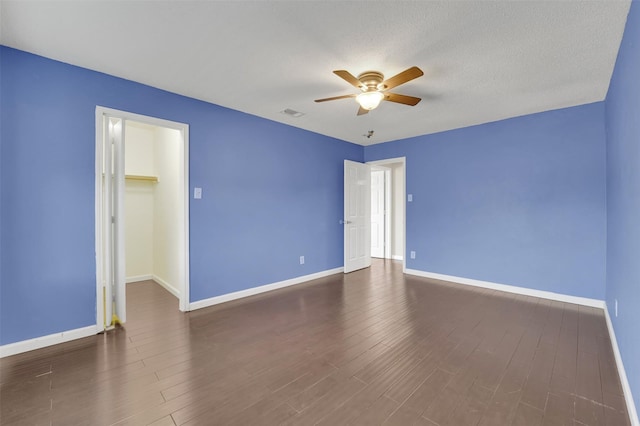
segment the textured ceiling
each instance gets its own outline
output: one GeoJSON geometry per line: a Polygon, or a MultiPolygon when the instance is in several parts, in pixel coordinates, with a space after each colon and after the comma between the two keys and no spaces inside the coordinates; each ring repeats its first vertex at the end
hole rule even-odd
{"type": "Polygon", "coordinates": [[[606,94],[630,5],[630,1],[425,1],[421,2],[293,1],[24,1],[2,0],[0,12],[0,43],[57,60],[106,73],[359,144],[366,145],[452,129],[532,113],[603,100],[606,94]],[[314,99],[352,93],[356,90],[331,72],[343,68],[355,75],[370,68],[383,72],[387,78],[413,65],[423,68],[425,76],[396,88],[395,92],[424,98],[415,108],[383,101],[379,108],[364,116],[356,116],[357,104],[351,99],[316,104],[314,99]],[[297,119],[280,113],[287,107],[307,114],[297,119]],[[376,130],[371,140],[362,136],[369,130],[376,130]]]}

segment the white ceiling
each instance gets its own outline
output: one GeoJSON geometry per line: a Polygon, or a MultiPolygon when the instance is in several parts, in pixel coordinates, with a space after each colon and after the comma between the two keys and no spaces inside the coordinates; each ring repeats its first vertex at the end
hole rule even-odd
{"type": "Polygon", "coordinates": [[[57,60],[92,69],[362,145],[366,145],[458,128],[537,112],[604,100],[606,95],[631,1],[432,1],[410,2],[386,1],[112,1],[28,1],[2,0],[0,12],[0,43],[57,60]],[[425,75],[392,91],[424,98],[415,108],[383,101],[379,108],[364,116],[356,116],[357,104],[351,99],[315,104],[313,99],[355,93],[354,88],[331,72],[343,68],[355,75],[370,69],[382,71],[387,78],[413,65],[420,67],[425,75]],[[297,119],[280,113],[287,107],[307,114],[297,119]],[[376,130],[371,140],[362,136],[369,130],[376,130]]]}

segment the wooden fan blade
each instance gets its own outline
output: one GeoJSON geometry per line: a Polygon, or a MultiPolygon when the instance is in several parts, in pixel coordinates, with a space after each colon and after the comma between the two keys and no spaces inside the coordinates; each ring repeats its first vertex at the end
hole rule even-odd
{"type": "Polygon", "coordinates": [[[381,90],[386,90],[391,89],[414,79],[425,74],[419,68],[414,66],[386,80],[379,86],[381,90]]]}
{"type": "Polygon", "coordinates": [[[343,79],[355,87],[359,89],[360,89],[364,86],[363,85],[357,78],[347,71],[345,70],[335,70],[334,73],[335,74],[343,79]]]}
{"type": "Polygon", "coordinates": [[[370,111],[368,110],[367,110],[361,107],[360,106],[357,114],[358,116],[366,114],[370,111]]]}
{"type": "Polygon", "coordinates": [[[350,94],[352,95],[345,95],[327,98],[319,99],[315,100],[315,102],[323,102],[341,99],[352,98],[356,97],[358,95],[354,94],[350,94]]]}
{"type": "Polygon", "coordinates": [[[385,100],[412,106],[414,106],[420,102],[421,98],[404,95],[393,93],[385,93],[385,100]]]}

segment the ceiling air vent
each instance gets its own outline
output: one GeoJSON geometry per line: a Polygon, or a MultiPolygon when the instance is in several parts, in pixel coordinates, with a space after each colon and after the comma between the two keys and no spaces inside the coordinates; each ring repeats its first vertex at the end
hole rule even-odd
{"type": "Polygon", "coordinates": [[[298,118],[306,114],[299,112],[288,108],[280,112],[286,115],[288,115],[292,117],[298,118]]]}

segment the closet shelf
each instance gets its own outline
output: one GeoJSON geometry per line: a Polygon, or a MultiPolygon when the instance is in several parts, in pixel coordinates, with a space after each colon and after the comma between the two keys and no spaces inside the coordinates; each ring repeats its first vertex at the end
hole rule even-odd
{"type": "Polygon", "coordinates": [[[125,175],[125,179],[129,180],[146,181],[158,183],[158,177],[154,176],[138,175],[125,175]]]}

